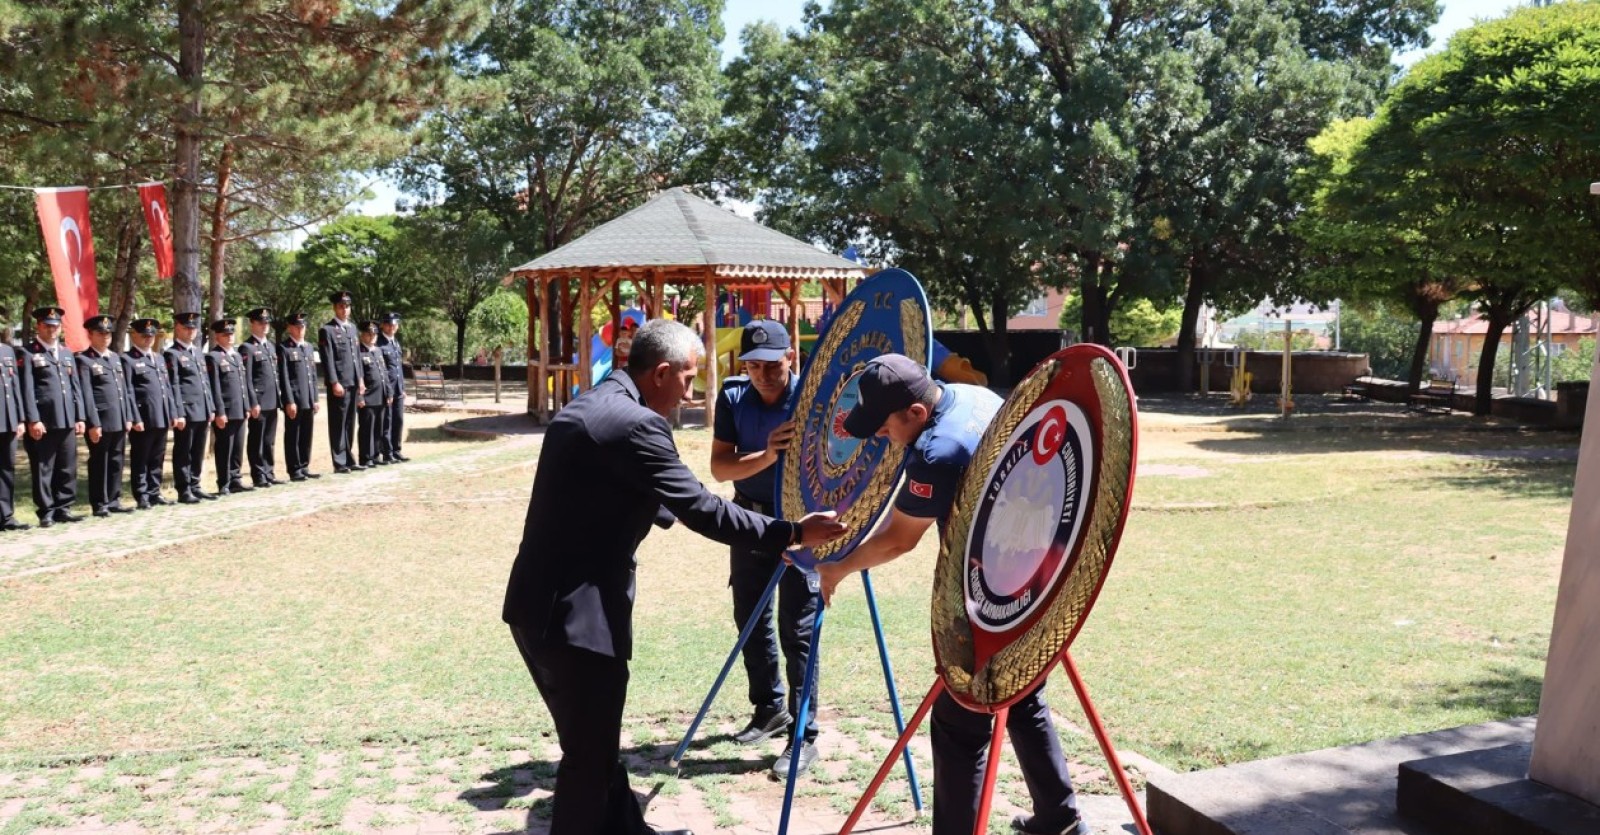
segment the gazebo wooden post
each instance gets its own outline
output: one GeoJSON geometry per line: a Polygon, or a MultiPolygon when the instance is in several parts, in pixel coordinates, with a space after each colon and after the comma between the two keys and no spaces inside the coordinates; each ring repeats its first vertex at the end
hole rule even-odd
{"type": "Polygon", "coordinates": [[[594,280],[593,271],[587,270],[580,273],[579,300],[576,314],[578,345],[577,343],[578,366],[576,370],[580,393],[592,387],[595,382],[591,379],[592,367],[591,345],[592,335],[592,323],[589,315],[593,305],[592,293],[594,280]]]}
{"type": "Polygon", "coordinates": [[[788,306],[789,310],[788,323],[791,339],[791,346],[794,351],[797,361],[800,353],[800,338],[799,325],[800,317],[799,310],[801,302],[800,295],[800,282],[796,279],[789,282],[789,291],[788,306]]]}
{"type": "Polygon", "coordinates": [[[540,332],[543,316],[540,301],[543,297],[542,288],[536,286],[537,276],[526,276],[525,281],[525,298],[529,312],[528,337],[527,341],[526,374],[528,387],[526,405],[527,411],[536,415],[540,422],[543,422],[542,405],[535,396],[541,392],[544,372],[542,358],[546,352],[538,344],[536,334],[540,332]]]}
{"type": "Polygon", "coordinates": [[[705,373],[705,425],[714,426],[714,413],[717,394],[720,390],[720,383],[718,377],[718,357],[716,351],[716,288],[713,267],[706,267],[703,275],[705,296],[704,311],[704,338],[706,362],[705,373]]]}

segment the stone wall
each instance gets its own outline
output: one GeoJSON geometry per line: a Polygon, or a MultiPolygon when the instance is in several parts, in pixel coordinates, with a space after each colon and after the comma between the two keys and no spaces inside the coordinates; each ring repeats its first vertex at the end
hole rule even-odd
{"type": "MultiPolygon", "coordinates": [[[[1314,394],[1338,392],[1368,371],[1368,355],[1342,352],[1294,352],[1292,356],[1292,392],[1314,394]]],[[[1178,390],[1177,349],[1139,349],[1130,374],[1135,392],[1172,392],[1178,390]]],[[[1252,376],[1251,391],[1259,393],[1276,393],[1281,389],[1282,352],[1254,351],[1245,354],[1245,368],[1252,376]]],[[[1224,393],[1230,389],[1233,369],[1224,365],[1233,352],[1218,349],[1212,352],[1209,376],[1209,390],[1224,393]]],[[[1198,363],[1194,373],[1194,390],[1198,390],[1201,375],[1198,363]]]]}

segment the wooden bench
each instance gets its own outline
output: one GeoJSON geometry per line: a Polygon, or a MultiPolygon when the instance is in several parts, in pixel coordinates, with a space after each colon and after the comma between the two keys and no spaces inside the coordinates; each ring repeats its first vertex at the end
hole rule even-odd
{"type": "Polygon", "coordinates": [[[445,382],[442,371],[438,369],[417,368],[413,370],[414,383],[406,392],[410,395],[414,395],[419,402],[429,400],[439,403],[463,400],[463,390],[459,384],[449,384],[445,382]]]}
{"type": "Polygon", "coordinates": [[[1456,381],[1448,379],[1431,379],[1421,388],[1408,398],[1407,410],[1427,414],[1447,414],[1452,413],[1456,391],[1456,381]]]}
{"type": "Polygon", "coordinates": [[[1364,377],[1343,386],[1340,398],[1346,400],[1365,401],[1370,400],[1372,391],[1370,384],[1364,377]]]}

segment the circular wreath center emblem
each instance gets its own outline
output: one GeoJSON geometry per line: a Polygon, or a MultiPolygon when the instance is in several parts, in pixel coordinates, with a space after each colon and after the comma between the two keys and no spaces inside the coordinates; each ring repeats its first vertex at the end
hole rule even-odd
{"type": "Polygon", "coordinates": [[[1049,598],[1049,594],[1065,573],[1083,524],[1094,466],[1090,424],[1084,412],[1071,401],[1053,400],[1035,405],[1011,434],[988,476],[967,540],[965,594],[969,616],[973,625],[990,632],[1002,632],[1025,622],[1049,598]]]}

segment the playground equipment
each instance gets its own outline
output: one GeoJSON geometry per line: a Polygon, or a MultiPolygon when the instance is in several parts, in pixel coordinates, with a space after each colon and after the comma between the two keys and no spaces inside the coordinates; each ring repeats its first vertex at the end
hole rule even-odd
{"type": "Polygon", "coordinates": [[[1224,366],[1233,369],[1230,387],[1230,405],[1237,407],[1242,407],[1248,402],[1251,396],[1251,388],[1252,376],[1246,369],[1246,351],[1242,348],[1236,348],[1224,357],[1224,366]]]}
{"type": "Polygon", "coordinates": [[[1281,387],[1279,399],[1280,415],[1282,419],[1287,420],[1294,409],[1294,404],[1292,396],[1292,344],[1293,334],[1291,322],[1285,320],[1284,343],[1282,358],[1281,387]]]}

